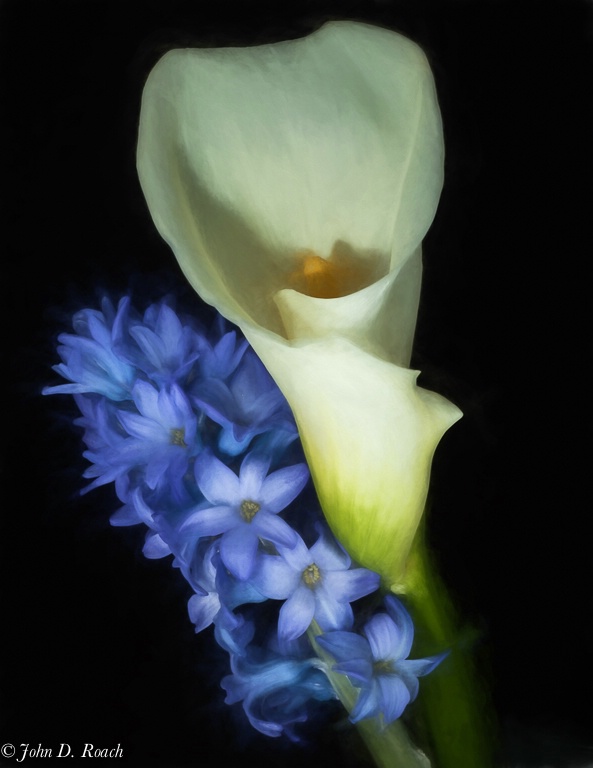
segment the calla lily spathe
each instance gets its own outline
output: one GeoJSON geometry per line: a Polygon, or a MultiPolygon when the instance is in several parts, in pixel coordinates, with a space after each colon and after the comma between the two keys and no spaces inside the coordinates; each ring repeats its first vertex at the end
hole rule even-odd
{"type": "Polygon", "coordinates": [[[203,299],[240,327],[284,393],[294,413],[324,513],[338,538],[357,562],[380,573],[390,584],[399,580],[425,505],[432,455],[441,436],[461,414],[449,401],[416,386],[417,373],[408,369],[418,306],[421,274],[421,242],[434,216],[443,181],[443,142],[440,116],[431,70],[421,49],[398,33],[358,23],[337,20],[302,39],[248,48],[174,50],[165,55],[150,74],[143,95],[138,148],[139,177],[155,224],[172,249],[188,279],[203,299]]]}

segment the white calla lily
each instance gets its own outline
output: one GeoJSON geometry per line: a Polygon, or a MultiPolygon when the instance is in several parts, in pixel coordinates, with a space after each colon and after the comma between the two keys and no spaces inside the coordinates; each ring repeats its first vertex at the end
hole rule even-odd
{"type": "Polygon", "coordinates": [[[433,451],[444,432],[461,414],[449,401],[416,386],[416,373],[408,369],[420,292],[421,242],[434,216],[443,181],[443,142],[440,116],[432,75],[424,54],[414,43],[394,32],[356,22],[331,22],[304,39],[248,48],[174,50],[165,55],[150,74],[143,95],[138,148],[138,167],[142,187],[156,225],[200,296],[241,328],[285,394],[295,415],[323,509],[336,535],[357,561],[380,572],[391,583],[398,581],[424,508],[433,451]]]}

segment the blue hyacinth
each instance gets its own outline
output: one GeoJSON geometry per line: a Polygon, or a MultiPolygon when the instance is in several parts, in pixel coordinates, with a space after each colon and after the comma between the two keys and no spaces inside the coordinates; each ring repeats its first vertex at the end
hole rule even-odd
{"type": "Polygon", "coordinates": [[[335,699],[335,694],[317,658],[298,659],[282,657],[271,652],[267,654],[256,654],[262,658],[251,659],[243,655],[231,655],[232,674],[222,679],[222,686],[227,693],[226,704],[241,702],[252,726],[266,735],[274,737],[284,734],[293,741],[299,741],[295,725],[306,720],[311,709],[316,703],[335,699]]]}
{"type": "Polygon", "coordinates": [[[413,635],[412,620],[396,598],[386,598],[387,610],[372,617],[359,635],[356,602],[378,592],[379,576],[355,564],[325,526],[317,503],[303,501],[303,491],[309,487],[309,472],[300,448],[296,426],[286,400],[246,341],[219,316],[211,329],[179,315],[167,300],[151,305],[140,315],[126,296],[115,306],[105,298],[100,310],[84,309],[73,316],[73,332],[58,336],[61,362],[53,368],[69,383],[45,387],[43,394],[73,394],[81,415],[74,422],[83,429],[88,484],[84,491],[112,482],[122,506],[110,517],[113,526],[143,525],[145,529],[144,553],[147,558],[169,557],[193,590],[187,610],[197,633],[212,627],[216,642],[229,654],[231,673],[222,682],[228,704],[240,702],[251,724],[264,734],[298,739],[298,727],[324,702],[337,698],[327,676],[327,664],[316,656],[308,631],[313,622],[322,633],[317,642],[336,659],[335,668],[361,690],[352,718],[381,717],[385,723],[397,718],[417,693],[419,677],[434,669],[443,657],[408,661],[413,635]]]}
{"type": "Polygon", "coordinates": [[[347,676],[355,687],[359,688],[358,700],[351,714],[351,720],[354,722],[379,715],[385,725],[399,718],[408,704],[416,698],[419,688],[418,677],[428,674],[445,658],[446,654],[423,659],[411,660],[407,658],[411,650],[414,634],[412,619],[402,603],[392,595],[385,597],[386,613],[380,612],[373,616],[366,624],[361,635],[345,631],[334,631],[326,633],[317,638],[317,642],[337,660],[333,670],[347,676]]]}
{"type": "Polygon", "coordinates": [[[75,334],[62,334],[57,338],[61,345],[57,348],[63,362],[53,368],[71,383],[46,388],[43,394],[58,393],[96,393],[114,401],[121,401],[129,399],[132,386],[136,376],[135,368],[117,350],[120,345],[122,330],[129,321],[129,298],[122,298],[116,311],[111,303],[106,299],[102,302],[102,311],[84,309],[73,316],[73,326],[75,334]]]}
{"type": "Polygon", "coordinates": [[[279,612],[278,632],[281,640],[293,640],[303,635],[314,620],[321,629],[326,630],[351,627],[353,623],[353,613],[350,603],[377,590],[379,586],[379,576],[364,568],[351,568],[351,559],[336,543],[325,530],[312,547],[308,548],[300,536],[293,548],[280,547],[278,555],[262,555],[258,569],[253,579],[255,585],[266,597],[285,600],[279,612]]]}
{"type": "Polygon", "coordinates": [[[196,462],[196,480],[206,502],[190,515],[183,525],[183,529],[202,537],[221,534],[220,544],[221,560],[230,572],[241,580],[248,579],[253,573],[257,559],[260,541],[267,541],[277,546],[292,548],[297,544],[297,533],[278,514],[300,493],[308,478],[308,470],[306,464],[299,464],[279,469],[268,475],[271,457],[250,453],[242,460],[239,477],[223,463],[205,451],[196,462]]]}

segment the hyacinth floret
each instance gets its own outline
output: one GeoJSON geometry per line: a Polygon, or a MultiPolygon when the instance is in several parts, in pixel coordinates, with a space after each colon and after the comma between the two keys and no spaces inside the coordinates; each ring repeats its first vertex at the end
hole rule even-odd
{"type": "Polygon", "coordinates": [[[224,318],[218,314],[210,334],[203,334],[199,336],[199,350],[198,369],[196,379],[198,387],[194,386],[190,383],[190,389],[195,395],[199,394],[199,384],[214,380],[227,381],[236,370],[249,346],[246,340],[239,335],[235,329],[228,330],[224,318]]]}
{"type": "Polygon", "coordinates": [[[284,733],[291,741],[299,741],[299,736],[294,726],[307,720],[312,704],[337,698],[326,676],[320,668],[319,660],[314,658],[298,659],[280,657],[272,653],[257,655],[262,658],[253,658],[243,655],[231,655],[232,674],[223,679],[221,684],[227,695],[225,700],[227,704],[242,702],[246,714],[253,727],[268,736],[277,737],[284,733]]]}
{"type": "Polygon", "coordinates": [[[43,394],[59,394],[96,393],[114,401],[121,401],[129,398],[136,373],[135,368],[116,351],[121,337],[122,328],[128,318],[130,300],[126,297],[120,301],[116,311],[108,298],[102,301],[102,310],[84,309],[76,313],[73,318],[74,334],[63,333],[58,336],[59,345],[58,349],[62,362],[53,369],[71,383],[62,384],[44,388],[43,394]]]}
{"type": "Polygon", "coordinates": [[[267,597],[285,601],[279,613],[278,633],[281,640],[293,640],[303,635],[314,619],[322,630],[328,630],[351,627],[353,623],[353,612],[350,603],[376,591],[379,586],[379,576],[366,568],[351,568],[351,558],[333,539],[326,530],[322,530],[317,541],[309,549],[300,536],[294,548],[278,547],[278,555],[262,555],[254,580],[256,587],[267,597]]]}
{"type": "Polygon", "coordinates": [[[411,617],[401,602],[392,594],[385,597],[386,612],[378,612],[366,624],[361,635],[346,631],[328,632],[318,637],[317,641],[337,662],[333,667],[334,671],[344,674],[359,691],[357,702],[350,716],[352,722],[379,716],[385,725],[399,718],[408,704],[416,698],[419,688],[418,678],[434,670],[446,657],[446,653],[423,659],[408,660],[414,637],[414,627],[411,617]]]}
{"type": "Polygon", "coordinates": [[[396,598],[386,598],[386,611],[371,617],[360,635],[356,631],[359,622],[352,602],[374,598],[379,587],[379,575],[357,565],[325,526],[317,503],[296,502],[310,482],[292,413],[278,387],[240,333],[218,316],[209,330],[176,312],[168,298],[149,306],[143,314],[137,312],[126,295],[116,306],[105,297],[100,310],[84,309],[73,316],[73,332],[58,336],[60,363],[53,368],[69,382],[44,388],[43,394],[72,394],[81,414],[74,422],[82,431],[89,465],[83,476],[91,481],[82,492],[111,482],[122,506],[109,518],[113,526],[144,526],[143,554],[148,558],[170,558],[191,589],[187,611],[197,633],[212,627],[216,642],[229,655],[231,672],[222,682],[229,703],[241,703],[249,722],[265,735],[298,739],[298,729],[322,703],[336,698],[325,663],[317,656],[307,631],[313,624],[323,633],[317,641],[336,661],[335,668],[361,689],[352,720],[378,716],[386,722],[397,718],[418,692],[418,677],[434,669],[442,658],[408,660],[414,630],[410,617],[396,598]]]}
{"type": "Polygon", "coordinates": [[[220,377],[210,376],[197,389],[194,400],[210,418],[222,427],[219,442],[220,450],[235,457],[245,451],[255,436],[274,430],[282,434],[287,444],[298,436],[292,415],[282,394],[253,351],[248,349],[245,353],[236,371],[226,381],[220,377]]]}
{"type": "Polygon", "coordinates": [[[190,325],[183,323],[177,314],[169,304],[163,301],[158,304],[149,305],[141,321],[130,323],[126,340],[121,339],[119,354],[138,369],[143,371],[149,379],[160,385],[168,385],[176,383],[184,387],[201,354],[201,334],[190,325]]]}
{"type": "Polygon", "coordinates": [[[226,464],[205,451],[197,461],[195,467],[197,484],[207,502],[207,506],[202,505],[188,517],[182,527],[200,537],[222,534],[220,548],[222,561],[233,575],[244,580],[250,577],[256,565],[260,541],[264,540],[281,547],[292,548],[297,544],[298,537],[295,531],[278,515],[302,490],[309,476],[307,465],[302,463],[279,469],[268,475],[271,457],[263,457],[255,453],[250,453],[243,459],[238,477],[226,464]]]}

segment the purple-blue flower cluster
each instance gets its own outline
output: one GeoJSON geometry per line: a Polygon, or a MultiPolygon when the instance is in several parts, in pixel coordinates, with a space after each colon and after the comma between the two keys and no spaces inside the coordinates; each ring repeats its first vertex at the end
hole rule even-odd
{"type": "Polygon", "coordinates": [[[217,643],[230,655],[231,674],[222,680],[228,703],[241,702],[251,724],[265,735],[297,737],[296,725],[307,720],[312,708],[336,696],[307,632],[313,623],[322,634],[317,641],[337,662],[335,668],[361,690],[352,720],[379,715],[385,723],[397,718],[417,693],[417,678],[434,668],[442,658],[408,661],[413,634],[411,619],[399,601],[387,597],[387,612],[374,615],[358,635],[352,603],[378,591],[379,576],[355,565],[329,531],[315,502],[303,502],[302,493],[309,484],[309,470],[303,459],[292,412],[267,371],[237,330],[227,328],[219,316],[210,330],[178,314],[166,299],[139,314],[126,296],[116,306],[104,298],[101,310],[85,309],[73,316],[73,333],[60,334],[58,351],[62,361],[54,369],[69,382],[45,388],[44,394],[73,394],[81,414],[76,422],[84,431],[87,490],[112,482],[122,506],[110,519],[113,526],[144,525],[147,529],[143,551],[149,559],[170,556],[193,590],[187,609],[197,633],[212,625],[217,643]]]}

